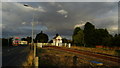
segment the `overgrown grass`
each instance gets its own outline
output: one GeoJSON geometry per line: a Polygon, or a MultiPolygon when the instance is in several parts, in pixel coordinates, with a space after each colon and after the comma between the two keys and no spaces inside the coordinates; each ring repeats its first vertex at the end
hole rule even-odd
{"type": "Polygon", "coordinates": [[[115,54],[116,56],[120,56],[120,50],[115,50],[115,54]]]}
{"type": "Polygon", "coordinates": [[[115,50],[111,50],[103,48],[96,48],[92,47],[94,48],[90,47],[82,47],[76,46],[72,46],[71,48],[79,50],[89,51],[94,52],[107,54],[111,55],[115,55],[115,50]]]}
{"type": "Polygon", "coordinates": [[[42,67],[47,67],[45,66],[50,67],[64,68],[68,67],[66,68],[72,68],[74,66],[78,66],[76,67],[82,66],[86,66],[90,67],[91,66],[89,62],[88,63],[87,59],[84,58],[84,60],[82,59],[78,59],[77,57],[76,64],[75,63],[73,60],[73,57],[77,55],[75,54],[63,51],[58,51],[54,49],[51,49],[47,48],[49,49],[44,50],[46,49],[43,49],[44,52],[38,55],[39,57],[39,66],[42,67]]]}
{"type": "Polygon", "coordinates": [[[27,57],[26,61],[22,64],[23,68],[27,68],[32,66],[33,58],[33,51],[30,51],[30,52],[27,57]]]}
{"type": "Polygon", "coordinates": [[[46,50],[42,48],[37,48],[36,51],[36,56],[42,55],[41,54],[46,52],[46,50]]]}
{"type": "Polygon", "coordinates": [[[55,67],[60,68],[73,68],[73,66],[77,66],[79,68],[84,68],[82,67],[86,66],[86,68],[91,68],[91,66],[97,66],[95,65],[90,65],[92,64],[88,61],[92,61],[95,60],[93,61],[103,62],[107,64],[107,65],[111,64],[110,65],[113,63],[109,64],[111,63],[106,63],[106,61],[100,60],[97,59],[97,60],[94,58],[87,57],[83,55],[78,55],[76,54],[63,51],[60,51],[56,49],[50,48],[38,48],[40,49],[36,51],[38,51],[39,63],[39,68],[44,68],[48,67],[51,68],[49,67],[54,68],[54,67],[57,68],[55,67]],[[77,56],[78,57],[75,63],[77,64],[74,64],[73,58],[74,56],[77,56]]]}
{"type": "Polygon", "coordinates": [[[38,48],[37,51],[38,53],[42,53],[46,52],[46,50],[41,48],[38,48]]]}

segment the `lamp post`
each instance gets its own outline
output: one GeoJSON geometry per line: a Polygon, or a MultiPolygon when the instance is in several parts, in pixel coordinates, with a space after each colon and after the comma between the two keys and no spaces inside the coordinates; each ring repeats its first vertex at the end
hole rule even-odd
{"type": "MultiPolygon", "coordinates": [[[[35,68],[38,68],[38,64],[39,66],[38,61],[38,57],[36,57],[36,43],[34,46],[34,41],[33,41],[34,35],[34,31],[33,33],[34,29],[34,21],[35,15],[33,11],[32,25],[32,41],[31,39],[32,42],[31,42],[34,48],[33,47],[34,51],[34,54],[33,61],[35,68]]],[[[23,5],[26,7],[30,7],[34,9],[35,10],[35,8],[33,8],[33,7],[26,4],[23,5]]]]}
{"type": "Polygon", "coordinates": [[[32,42],[31,42],[34,47],[34,40],[33,42],[34,36],[33,32],[34,26],[34,12],[33,15],[32,24],[31,22],[32,26],[32,42]]]}
{"type": "MultiPolygon", "coordinates": [[[[31,42],[32,46],[30,46],[35,48],[30,48],[34,50],[34,60],[35,62],[36,50],[33,39],[34,37],[34,21],[35,15],[33,11],[33,13],[32,24],[31,22],[32,26],[32,38],[31,42]]],[[[26,7],[30,7],[34,9],[32,6],[25,4],[23,5],[26,7]]]]}

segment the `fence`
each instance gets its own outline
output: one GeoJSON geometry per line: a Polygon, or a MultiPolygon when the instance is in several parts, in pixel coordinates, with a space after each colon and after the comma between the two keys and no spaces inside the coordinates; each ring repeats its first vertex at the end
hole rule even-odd
{"type": "MultiPolygon", "coordinates": [[[[48,46],[57,46],[53,43],[34,43],[37,44],[37,47],[48,46]]],[[[58,47],[59,46],[68,47],[70,48],[71,47],[71,43],[59,43],[58,47]]]]}
{"type": "Polygon", "coordinates": [[[113,50],[120,50],[120,47],[111,47],[99,45],[97,45],[96,48],[103,48],[113,50]]]}

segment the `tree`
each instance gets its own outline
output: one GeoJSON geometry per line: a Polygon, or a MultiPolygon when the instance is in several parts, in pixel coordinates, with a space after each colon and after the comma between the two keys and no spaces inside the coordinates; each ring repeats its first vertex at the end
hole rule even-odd
{"type": "Polygon", "coordinates": [[[84,25],[84,30],[81,30],[80,27],[76,27],[74,30],[72,37],[72,43],[77,45],[84,44],[86,45],[84,46],[88,46],[92,47],[90,46],[95,47],[93,46],[98,45],[113,46],[120,46],[120,33],[118,36],[116,33],[114,37],[108,33],[110,32],[107,31],[107,29],[95,29],[95,26],[89,22],[86,22],[85,27],[84,25]]]}
{"type": "Polygon", "coordinates": [[[87,22],[84,27],[84,41],[86,45],[87,46],[91,46],[95,45],[95,42],[96,38],[94,37],[95,27],[94,25],[89,22],[87,22]]]}
{"type": "Polygon", "coordinates": [[[2,46],[8,46],[8,39],[2,38],[2,46]]]}
{"type": "Polygon", "coordinates": [[[29,44],[30,42],[31,44],[32,38],[32,37],[28,37],[26,38],[29,44]]]}
{"type": "Polygon", "coordinates": [[[73,35],[79,34],[77,33],[82,29],[80,27],[76,27],[74,30],[73,35]]]}
{"type": "Polygon", "coordinates": [[[72,42],[75,43],[74,40],[75,42],[74,37],[77,33],[78,34],[79,31],[81,30],[80,27],[76,27],[74,30],[72,37],[72,42]]]}
{"type": "Polygon", "coordinates": [[[80,29],[80,27],[76,27],[73,34],[72,39],[73,39],[73,43],[76,45],[83,45],[84,43],[84,38],[83,40],[84,36],[83,30],[80,29]]]}
{"type": "Polygon", "coordinates": [[[48,41],[48,35],[44,33],[41,31],[41,33],[37,34],[35,40],[36,42],[43,43],[47,43],[48,41]]]}
{"type": "Polygon", "coordinates": [[[112,46],[116,46],[120,47],[120,33],[118,36],[117,34],[113,37],[112,42],[112,46]]]}
{"type": "Polygon", "coordinates": [[[65,38],[62,38],[62,43],[71,43],[72,41],[65,38]]]}
{"type": "Polygon", "coordinates": [[[95,43],[95,45],[101,45],[110,46],[111,45],[111,41],[112,37],[108,32],[107,29],[95,29],[95,32],[94,37],[96,38],[95,43]]]}
{"type": "Polygon", "coordinates": [[[9,37],[9,45],[12,46],[13,40],[12,36],[10,39],[9,37]]]}
{"type": "Polygon", "coordinates": [[[27,38],[21,38],[22,41],[27,41],[27,38]]]}
{"type": "Polygon", "coordinates": [[[68,40],[66,38],[62,38],[62,43],[68,43],[68,40]]]}
{"type": "Polygon", "coordinates": [[[112,39],[113,37],[111,35],[108,37],[103,38],[103,45],[108,46],[112,46],[112,39]]]}
{"type": "Polygon", "coordinates": [[[13,40],[12,39],[14,38],[5,39],[7,38],[2,38],[2,46],[12,46],[12,42],[13,40]]]}

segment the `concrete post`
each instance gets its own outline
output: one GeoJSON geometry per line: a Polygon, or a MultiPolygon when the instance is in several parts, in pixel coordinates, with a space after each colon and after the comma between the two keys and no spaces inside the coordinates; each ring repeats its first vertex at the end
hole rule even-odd
{"type": "Polygon", "coordinates": [[[42,44],[40,46],[42,49],[42,44]]]}
{"type": "Polygon", "coordinates": [[[34,60],[35,68],[38,68],[39,64],[39,60],[38,62],[39,58],[37,57],[36,56],[34,60]]]}
{"type": "Polygon", "coordinates": [[[65,48],[67,44],[68,43],[65,43],[65,48]]]}
{"type": "Polygon", "coordinates": [[[36,44],[34,44],[34,59],[36,56],[36,44]]]}
{"type": "Polygon", "coordinates": [[[71,46],[70,42],[68,45],[68,48],[72,47],[71,46]]]}

